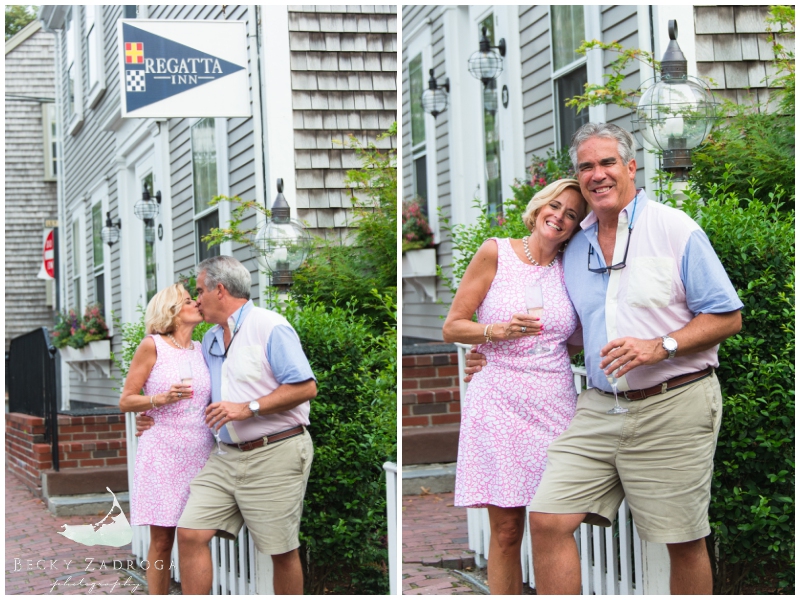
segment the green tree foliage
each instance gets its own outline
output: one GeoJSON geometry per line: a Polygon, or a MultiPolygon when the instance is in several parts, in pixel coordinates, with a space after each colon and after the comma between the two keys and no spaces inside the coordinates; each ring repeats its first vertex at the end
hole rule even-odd
{"type": "Polygon", "coordinates": [[[746,197],[733,191],[734,169],[728,168],[721,183],[706,186],[704,206],[700,194],[691,190],[683,208],[704,228],[744,305],[742,331],[721,344],[719,375],[724,401],[722,424],[717,445],[709,515],[713,530],[711,553],[715,574],[715,594],[740,594],[745,583],[764,589],[770,584],[772,593],[794,594],[794,493],[795,317],[794,210],[780,211],[780,204],[788,197],[782,189],[766,191],[767,201],[760,200],[759,181],[752,179],[746,197]]]}
{"type": "Polygon", "coordinates": [[[37,10],[34,6],[28,5],[5,5],[5,40],[9,40],[14,35],[20,31],[31,22],[36,19],[37,10]]]}
{"type": "MultiPolygon", "coordinates": [[[[348,171],[345,183],[355,192],[352,201],[357,219],[349,239],[345,242],[318,240],[319,245],[302,268],[295,272],[292,296],[302,303],[321,302],[327,305],[357,300],[356,312],[366,317],[375,333],[383,330],[384,306],[371,291],[376,290],[379,298],[387,294],[396,299],[397,281],[397,183],[396,150],[380,151],[373,142],[362,148],[352,136],[349,143],[362,163],[362,169],[348,171]]],[[[396,138],[396,123],[378,139],[396,138]]]]}

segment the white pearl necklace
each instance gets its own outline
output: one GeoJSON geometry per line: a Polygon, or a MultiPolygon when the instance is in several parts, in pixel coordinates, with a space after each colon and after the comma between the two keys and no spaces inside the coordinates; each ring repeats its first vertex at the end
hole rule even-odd
{"type": "MultiPolygon", "coordinates": [[[[537,266],[542,267],[532,256],[529,249],[528,242],[530,236],[526,236],[528,237],[523,238],[523,246],[525,254],[528,259],[533,265],[537,266]]],[[[553,266],[557,259],[557,254],[550,263],[543,266],[546,268],[553,266]]]]}
{"type": "Polygon", "coordinates": [[[172,342],[177,348],[184,350],[190,349],[192,345],[192,344],[191,340],[189,346],[185,347],[180,345],[171,334],[166,334],[166,335],[172,342]]]}

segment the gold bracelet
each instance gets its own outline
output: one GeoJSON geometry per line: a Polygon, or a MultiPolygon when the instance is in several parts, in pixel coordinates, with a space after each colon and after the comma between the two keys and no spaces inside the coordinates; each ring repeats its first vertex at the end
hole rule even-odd
{"type": "Polygon", "coordinates": [[[488,330],[488,343],[493,343],[492,335],[493,333],[493,329],[494,323],[491,323],[488,330]]]}
{"type": "Polygon", "coordinates": [[[487,334],[488,330],[489,330],[490,324],[487,324],[484,329],[483,335],[485,339],[486,344],[487,343],[489,342],[489,338],[487,334]]]}

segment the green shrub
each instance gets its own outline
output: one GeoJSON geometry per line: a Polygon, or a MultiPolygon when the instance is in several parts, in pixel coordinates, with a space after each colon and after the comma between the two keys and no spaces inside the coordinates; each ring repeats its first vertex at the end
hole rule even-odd
{"type": "MultiPolygon", "coordinates": [[[[315,456],[306,492],[301,530],[301,554],[306,572],[306,593],[388,594],[388,565],[385,474],[381,467],[386,460],[396,460],[396,328],[390,328],[384,336],[373,336],[366,320],[352,305],[327,307],[319,302],[302,306],[291,304],[285,314],[297,331],[318,381],[318,395],[312,402],[310,431],[315,447],[315,456]]],[[[386,307],[395,312],[386,318],[396,318],[396,308],[390,296],[382,298],[386,307]]]]}
{"type": "Polygon", "coordinates": [[[794,397],[795,381],[794,210],[780,211],[778,206],[786,198],[781,191],[768,194],[767,202],[762,202],[755,184],[745,197],[727,190],[725,184],[705,187],[706,206],[700,206],[699,194],[691,192],[684,208],[705,230],[743,303],[741,332],[725,341],[720,347],[718,372],[723,394],[723,417],[716,453],[709,515],[713,530],[715,594],[742,594],[742,585],[773,586],[772,593],[794,594],[794,397]]]}

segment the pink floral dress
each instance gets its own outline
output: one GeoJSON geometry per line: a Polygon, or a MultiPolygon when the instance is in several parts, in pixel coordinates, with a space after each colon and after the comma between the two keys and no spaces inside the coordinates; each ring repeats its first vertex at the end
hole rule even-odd
{"type": "Polygon", "coordinates": [[[182,350],[172,347],[158,335],[153,335],[157,352],[157,359],[144,388],[145,396],[168,392],[172,385],[180,382],[179,363],[185,358],[191,362],[193,397],[188,399],[146,411],[156,423],[139,437],[131,502],[131,524],[175,527],[189,497],[189,484],[205,464],[214,443],[213,435],[205,423],[205,409],[211,399],[211,385],[209,371],[203,357],[200,342],[193,342],[193,349],[182,350]]]}
{"type": "Polygon", "coordinates": [[[553,348],[547,354],[529,355],[537,336],[479,345],[477,350],[486,356],[487,364],[473,379],[463,400],[454,505],[465,507],[481,507],[489,504],[502,507],[526,507],[533,498],[545,468],[547,448],[567,427],[574,415],[577,399],[566,342],[578,327],[578,318],[566,291],[561,258],[551,267],[539,267],[522,262],[512,248],[509,239],[495,239],[498,245],[498,266],[496,275],[486,296],[477,311],[479,323],[508,322],[514,313],[526,313],[525,288],[528,283],[542,283],[544,303],[542,344],[553,348]]]}

